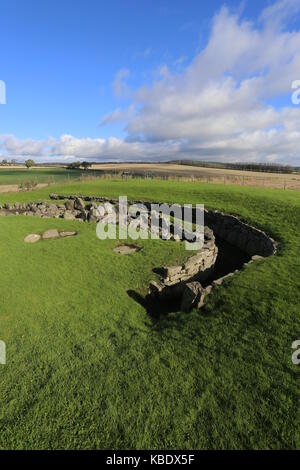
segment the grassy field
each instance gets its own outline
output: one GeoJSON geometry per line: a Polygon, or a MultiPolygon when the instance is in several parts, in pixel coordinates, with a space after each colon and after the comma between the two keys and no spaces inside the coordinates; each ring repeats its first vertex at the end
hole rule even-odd
{"type": "Polygon", "coordinates": [[[84,175],[93,174],[93,172],[81,170],[69,170],[62,168],[37,168],[27,169],[1,168],[0,166],[0,185],[11,185],[20,184],[26,181],[34,181],[37,183],[55,183],[77,179],[84,175]]]}
{"type": "MultiPolygon", "coordinates": [[[[101,241],[96,238],[95,225],[64,221],[10,216],[0,218],[0,338],[7,344],[7,366],[0,366],[0,448],[96,449],[173,449],[276,449],[300,447],[299,384],[300,368],[291,363],[291,343],[300,336],[300,264],[299,260],[300,198],[297,192],[181,182],[96,180],[50,187],[52,192],[94,194],[184,203],[203,203],[207,206],[237,214],[267,232],[280,242],[278,255],[247,267],[227,284],[215,289],[204,310],[187,314],[179,312],[154,320],[126,292],[131,289],[142,292],[153,275],[152,269],[165,263],[171,264],[187,255],[182,247],[172,242],[140,241],[144,249],[126,258],[113,252],[116,241],[101,241]],[[47,228],[76,229],[79,233],[77,237],[25,245],[22,238],[29,233],[42,231],[47,228]]],[[[49,187],[30,193],[0,195],[0,202],[43,200],[49,198],[49,187]]]]}

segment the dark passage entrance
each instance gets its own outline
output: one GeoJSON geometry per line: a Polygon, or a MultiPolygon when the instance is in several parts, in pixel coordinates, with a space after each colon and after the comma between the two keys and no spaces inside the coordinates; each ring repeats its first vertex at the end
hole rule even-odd
{"type": "Polygon", "coordinates": [[[218,248],[218,254],[214,270],[211,276],[204,282],[201,283],[205,287],[210,284],[214,281],[236,270],[240,270],[244,264],[250,261],[251,257],[237,247],[232,245],[226,241],[216,236],[215,238],[216,244],[218,248]]]}
{"type": "MultiPolygon", "coordinates": [[[[213,273],[205,281],[200,282],[205,288],[215,280],[216,280],[236,270],[240,270],[244,264],[250,261],[250,256],[245,253],[237,247],[230,244],[219,237],[216,237],[216,244],[218,247],[218,255],[213,273]]],[[[162,315],[165,315],[169,313],[180,311],[181,298],[174,298],[165,302],[147,295],[144,297],[139,293],[130,289],[127,294],[142,306],[147,312],[147,313],[153,317],[158,318],[162,315]]],[[[157,267],[154,272],[158,271],[157,267]]]]}

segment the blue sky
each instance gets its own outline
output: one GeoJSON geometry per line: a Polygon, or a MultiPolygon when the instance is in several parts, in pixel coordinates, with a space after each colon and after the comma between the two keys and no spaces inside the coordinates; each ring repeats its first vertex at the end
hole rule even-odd
{"type": "MultiPolygon", "coordinates": [[[[102,116],[118,106],[119,102],[114,95],[112,83],[118,70],[128,67],[131,71],[131,85],[136,86],[149,81],[163,63],[174,68],[177,60],[187,63],[206,42],[213,14],[224,2],[218,1],[203,2],[188,0],[157,1],[131,0],[108,1],[90,0],[6,0],[1,3],[1,22],[0,37],[1,51],[0,76],[7,84],[7,108],[1,110],[0,119],[1,133],[15,134],[18,138],[46,138],[50,135],[57,138],[64,133],[74,134],[80,137],[108,137],[112,131],[120,137],[122,126],[99,128],[102,116]]],[[[253,15],[257,10],[252,0],[245,9],[245,14],[253,15]]],[[[234,9],[241,9],[241,1],[229,2],[234,9]]]]}
{"type": "MultiPolygon", "coordinates": [[[[233,140],[235,132],[228,128],[228,135],[216,125],[216,150],[207,135],[201,135],[201,130],[210,125],[202,120],[207,113],[200,105],[202,94],[214,82],[215,90],[224,85],[228,98],[231,92],[224,80],[230,76],[235,82],[232,90],[237,90],[244,81],[264,75],[271,66],[265,58],[249,69],[235,56],[226,62],[221,72],[214,66],[223,58],[216,53],[214,65],[214,48],[210,48],[207,70],[202,64],[197,72],[195,63],[199,62],[208,45],[218,39],[217,27],[228,27],[228,42],[225,53],[230,55],[248,24],[249,49],[252,35],[270,29],[270,35],[298,32],[300,25],[298,14],[299,2],[295,0],[265,1],[242,1],[156,0],[113,0],[109,2],[96,0],[2,0],[1,6],[0,42],[1,46],[0,79],[6,82],[7,104],[0,107],[0,155],[22,158],[30,154],[41,159],[60,158],[122,159],[122,149],[126,159],[158,158],[167,159],[174,153],[175,158],[190,156],[198,158],[228,159],[226,152],[217,151],[225,137],[234,155],[231,159],[237,160],[239,147],[233,140]],[[178,102],[185,103],[185,97],[194,93],[199,99],[199,106],[187,114],[195,113],[192,123],[183,112],[178,117],[184,124],[176,135],[177,123],[171,121],[174,113],[170,107],[170,116],[164,114],[169,101],[174,100],[173,89],[178,95],[178,102]],[[283,6],[285,12],[290,9],[291,15],[277,25],[283,6]],[[68,136],[68,150],[61,143],[61,136],[68,136]],[[170,132],[164,133],[160,131],[170,120],[170,132]],[[199,126],[199,140],[195,139],[196,132],[193,126],[199,126]],[[161,109],[161,104],[169,92],[170,98],[161,109]],[[231,25],[233,20],[239,26],[238,30],[231,25]],[[211,69],[204,81],[202,75],[211,69]],[[189,80],[190,68],[194,80],[189,80]],[[114,154],[112,148],[118,146],[118,151],[114,154]],[[158,96],[158,88],[163,99],[158,96]]],[[[286,106],[292,109],[290,99],[290,80],[300,78],[300,69],[297,77],[294,68],[285,85],[271,93],[253,94],[252,100],[237,108],[236,113],[245,113],[244,106],[257,107],[257,111],[280,113],[286,106]]],[[[254,155],[251,143],[255,144],[254,128],[248,120],[239,132],[248,132],[247,160],[283,159],[284,155],[278,155],[269,150],[254,155]]],[[[269,132],[283,127],[278,115],[255,130],[269,132]]],[[[292,61],[298,62],[297,50],[290,36],[290,57],[285,60],[280,56],[282,70],[292,61]]],[[[295,161],[295,154],[290,150],[289,161],[295,161]]],[[[225,112],[224,121],[234,119],[225,112]]],[[[290,116],[285,116],[291,128],[290,116]]],[[[245,46],[244,57],[249,53],[245,46]]],[[[248,56],[253,60],[253,50],[248,56]]],[[[272,60],[278,60],[275,53],[272,60]]]]}

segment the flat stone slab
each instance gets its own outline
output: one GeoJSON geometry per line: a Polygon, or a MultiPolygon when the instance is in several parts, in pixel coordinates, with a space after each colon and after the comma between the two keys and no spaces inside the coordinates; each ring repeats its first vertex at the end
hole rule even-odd
{"type": "Polygon", "coordinates": [[[50,239],[54,239],[70,237],[78,235],[76,231],[59,231],[56,229],[52,229],[45,231],[42,235],[38,234],[30,234],[25,237],[24,240],[25,243],[35,243],[41,240],[41,239],[45,240],[50,239]]]}
{"type": "Polygon", "coordinates": [[[66,220],[75,220],[76,218],[76,217],[72,211],[68,210],[66,210],[63,215],[63,218],[66,220]]]}
{"type": "Polygon", "coordinates": [[[37,234],[30,234],[24,238],[24,242],[27,243],[35,243],[41,240],[41,236],[37,234]]]}
{"type": "Polygon", "coordinates": [[[140,247],[136,245],[120,245],[114,248],[114,252],[116,252],[123,255],[127,255],[132,253],[137,252],[141,250],[141,247],[140,247]]]}
{"type": "Polygon", "coordinates": [[[60,235],[57,229],[51,229],[46,231],[42,234],[42,238],[44,239],[47,239],[58,238],[60,235]]]}
{"type": "Polygon", "coordinates": [[[62,238],[67,237],[76,236],[77,234],[77,232],[75,231],[63,231],[59,233],[60,237],[64,237],[62,238]]]}

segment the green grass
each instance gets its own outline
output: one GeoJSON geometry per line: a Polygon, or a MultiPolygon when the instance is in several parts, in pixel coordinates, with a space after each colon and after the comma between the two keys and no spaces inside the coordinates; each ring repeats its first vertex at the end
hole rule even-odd
{"type": "MultiPolygon", "coordinates": [[[[182,246],[172,242],[140,241],[144,249],[126,258],[113,252],[116,241],[101,241],[96,238],[94,225],[58,220],[18,217],[2,217],[0,235],[0,338],[7,344],[7,365],[0,368],[0,449],[19,448],[133,449],[137,448],[224,449],[268,449],[299,448],[299,367],[291,363],[291,343],[300,336],[300,265],[299,261],[300,195],[295,192],[187,183],[152,181],[103,181],[54,186],[50,191],[153,199],[172,202],[201,203],[239,215],[274,236],[280,243],[278,255],[249,266],[225,285],[214,290],[204,310],[186,314],[178,312],[156,321],[150,318],[142,307],[126,294],[129,289],[142,291],[153,276],[152,268],[166,263],[171,264],[187,255],[182,246]],[[25,245],[22,240],[26,234],[54,227],[79,230],[77,237],[25,245]]],[[[47,189],[29,193],[1,195],[0,202],[24,201],[46,199],[50,193],[47,189]]]]}
{"type": "Polygon", "coordinates": [[[69,170],[62,168],[39,168],[23,169],[1,168],[0,166],[0,185],[7,185],[20,184],[27,181],[34,181],[37,183],[54,183],[63,182],[80,178],[81,176],[92,175],[95,173],[91,171],[75,170],[69,170]]]}

